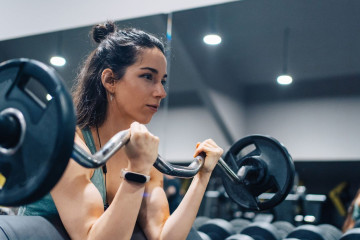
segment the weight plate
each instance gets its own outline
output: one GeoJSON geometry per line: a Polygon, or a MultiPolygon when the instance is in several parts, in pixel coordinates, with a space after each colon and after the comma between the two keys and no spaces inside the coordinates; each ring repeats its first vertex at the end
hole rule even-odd
{"type": "Polygon", "coordinates": [[[283,239],[291,232],[295,229],[295,226],[289,222],[285,221],[276,221],[272,223],[273,226],[277,228],[281,237],[281,239],[283,239]]]}
{"type": "Polygon", "coordinates": [[[291,233],[287,234],[289,235],[285,238],[287,239],[289,238],[302,239],[321,240],[328,240],[324,235],[324,233],[318,226],[307,224],[296,227],[291,233]]]}
{"type": "Polygon", "coordinates": [[[196,217],[196,218],[193,224],[193,228],[196,230],[200,229],[198,228],[200,227],[209,220],[210,220],[210,218],[206,216],[200,216],[196,217]]]}
{"type": "Polygon", "coordinates": [[[234,219],[229,222],[233,225],[233,226],[235,230],[236,233],[239,234],[240,234],[241,231],[246,227],[251,224],[251,221],[250,220],[238,218],[239,219],[234,219]]]}
{"type": "Polygon", "coordinates": [[[75,115],[71,97],[65,88],[62,80],[55,70],[40,62],[28,59],[14,59],[0,64],[0,111],[4,115],[9,114],[22,116],[16,116],[21,124],[21,141],[16,149],[3,149],[0,153],[0,174],[3,179],[0,189],[0,205],[9,206],[16,206],[26,204],[39,199],[50,191],[58,181],[63,173],[68,162],[73,148],[75,129],[75,115]]]}
{"type": "Polygon", "coordinates": [[[222,240],[236,233],[235,232],[233,225],[227,221],[223,219],[219,218],[214,218],[216,219],[211,219],[206,222],[201,226],[198,229],[198,231],[206,233],[212,240],[222,240]]]}
{"type": "Polygon", "coordinates": [[[247,209],[258,211],[269,209],[275,206],[284,200],[292,188],[294,180],[295,170],[294,164],[290,155],[284,146],[275,139],[267,136],[257,135],[252,135],[239,140],[233,144],[225,156],[224,160],[231,169],[239,175],[245,176],[241,182],[236,182],[224,174],[222,175],[222,179],[226,192],[232,200],[241,206],[247,209]],[[260,194],[272,192],[272,197],[268,199],[261,199],[260,194]],[[248,175],[244,175],[244,167],[251,166],[252,170],[248,172],[248,175]]]}
{"type": "Polygon", "coordinates": [[[354,229],[350,229],[345,232],[340,239],[341,240],[356,240],[360,239],[360,228],[352,228],[354,229]]]}
{"type": "Polygon", "coordinates": [[[255,239],[247,235],[241,234],[234,234],[236,235],[232,235],[225,239],[226,240],[258,240],[256,239],[255,239]]]}
{"type": "Polygon", "coordinates": [[[256,223],[252,223],[241,231],[241,235],[242,234],[250,236],[255,239],[260,240],[276,240],[281,239],[278,229],[269,223],[265,222],[254,222],[256,223]]]}
{"type": "Polygon", "coordinates": [[[336,227],[330,224],[321,224],[317,226],[323,231],[324,235],[325,236],[327,240],[339,240],[342,235],[342,231],[336,227]]]}

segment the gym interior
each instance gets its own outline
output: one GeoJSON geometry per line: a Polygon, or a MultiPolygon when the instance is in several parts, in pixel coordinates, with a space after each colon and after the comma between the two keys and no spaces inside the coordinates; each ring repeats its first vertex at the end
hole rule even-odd
{"type": "MultiPolygon", "coordinates": [[[[107,16],[102,13],[102,18],[73,23],[78,26],[58,26],[48,29],[39,27],[37,32],[16,32],[17,25],[2,17],[2,22],[12,31],[3,30],[0,34],[0,62],[21,58],[37,60],[50,66],[60,75],[67,90],[71,89],[81,63],[94,46],[87,36],[93,24],[111,19],[121,28],[134,27],[150,32],[165,40],[167,49],[166,56],[168,63],[168,95],[151,123],[147,126],[152,133],[160,138],[159,154],[172,164],[187,166],[192,162],[196,143],[208,138],[214,139],[224,150],[224,160],[236,142],[249,136],[267,136],[277,140],[281,149],[287,151],[286,160],[292,162],[294,169],[288,166],[277,168],[276,162],[269,161],[268,169],[277,169],[276,175],[294,170],[293,178],[286,179],[287,188],[280,201],[270,207],[256,210],[234,200],[234,194],[242,194],[242,189],[235,189],[230,195],[224,188],[224,171],[218,166],[213,173],[193,227],[206,240],[229,239],[317,239],[330,240],[360,239],[360,225],[343,233],[342,228],[348,215],[348,211],[360,187],[359,107],[360,103],[360,2],[355,0],[331,1],[327,0],[311,1],[291,0],[244,0],[240,1],[200,1],[198,5],[187,3],[170,7],[166,1],[159,1],[152,12],[130,11],[122,16],[126,9],[111,13],[107,16]],[[50,58],[56,55],[63,56],[67,62],[62,67],[50,64],[50,58]],[[220,38],[217,43],[204,43],[205,34],[217,34],[220,38]],[[281,82],[281,75],[286,77],[287,82],[281,82]]],[[[34,6],[18,15],[25,27],[27,18],[39,18],[33,25],[45,25],[51,15],[35,16],[30,11],[40,6],[34,6]]],[[[189,185],[191,178],[177,178],[180,199],[189,185]]],[[[16,215],[17,206],[1,206],[1,215],[16,215]]],[[[266,202],[274,198],[270,190],[262,193],[260,202],[266,202]]],[[[58,10],[54,17],[72,18],[70,11],[63,13],[58,10]]],[[[15,3],[6,3],[3,12],[15,11],[15,3]]],[[[96,15],[87,8],[89,15],[96,15]]],[[[122,4],[109,1],[117,6],[122,4]]]]}

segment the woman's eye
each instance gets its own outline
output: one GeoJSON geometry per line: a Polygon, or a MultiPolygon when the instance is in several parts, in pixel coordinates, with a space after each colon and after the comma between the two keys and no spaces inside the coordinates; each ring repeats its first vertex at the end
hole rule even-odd
{"type": "Polygon", "coordinates": [[[145,78],[149,80],[152,80],[153,78],[151,74],[143,74],[141,77],[145,78]]]}
{"type": "Polygon", "coordinates": [[[161,83],[163,86],[166,86],[167,81],[166,80],[162,80],[161,83]]]}

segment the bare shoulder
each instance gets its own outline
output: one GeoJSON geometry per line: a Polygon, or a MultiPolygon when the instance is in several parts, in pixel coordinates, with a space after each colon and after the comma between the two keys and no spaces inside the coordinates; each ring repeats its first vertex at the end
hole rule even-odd
{"type": "MultiPolygon", "coordinates": [[[[93,175],[94,169],[90,169],[86,168],[83,167],[74,160],[70,159],[65,171],[59,182],[55,187],[52,192],[56,192],[57,190],[58,189],[63,187],[66,188],[76,179],[83,178],[85,182],[86,180],[90,181],[91,176],[93,175]]],[[[74,143],[78,145],[82,148],[87,152],[90,153],[89,149],[86,145],[83,139],[81,132],[77,129],[75,133],[75,136],[74,143]]]]}
{"type": "MultiPolygon", "coordinates": [[[[90,180],[95,170],[84,168],[71,158],[63,175],[58,183],[51,192],[54,201],[62,221],[71,238],[78,239],[85,239],[90,228],[97,218],[100,217],[103,212],[103,201],[100,193],[94,184],[90,180]]],[[[90,152],[80,135],[79,136],[78,131],[75,135],[75,143],[82,147],[85,151],[90,152]]]]}
{"type": "MultiPolygon", "coordinates": [[[[90,179],[94,173],[94,169],[90,169],[86,168],[83,167],[74,160],[72,159],[71,158],[63,176],[67,177],[67,179],[71,179],[74,177],[83,176],[88,179],[90,179]]],[[[89,149],[85,143],[84,138],[82,134],[80,129],[77,128],[75,134],[74,144],[76,144],[86,151],[86,152],[90,154],[90,150],[89,149]]]]}

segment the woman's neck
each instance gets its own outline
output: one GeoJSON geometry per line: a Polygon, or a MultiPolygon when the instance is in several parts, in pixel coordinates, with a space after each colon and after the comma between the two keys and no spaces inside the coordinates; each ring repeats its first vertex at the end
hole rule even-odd
{"type": "Polygon", "coordinates": [[[126,119],[118,115],[113,113],[115,112],[109,113],[109,110],[106,117],[102,125],[97,126],[100,135],[101,141],[103,144],[110,140],[110,138],[114,136],[117,133],[123,130],[129,129],[131,124],[134,120],[126,119]]]}

